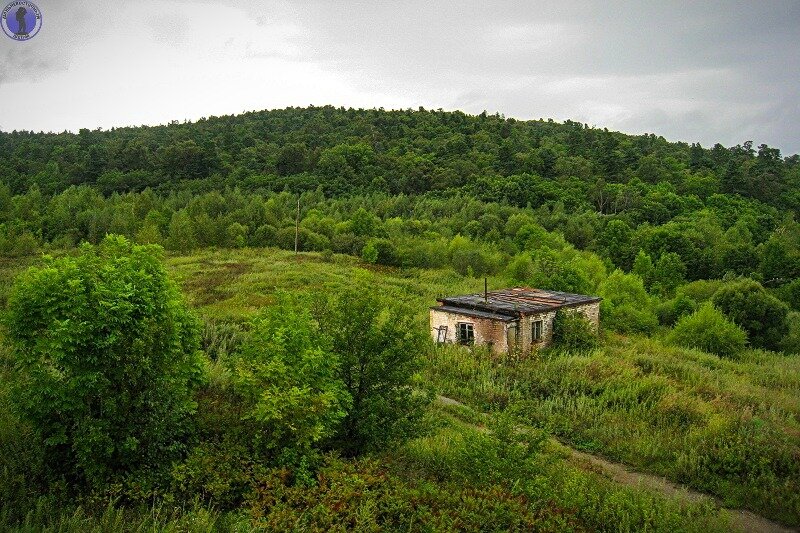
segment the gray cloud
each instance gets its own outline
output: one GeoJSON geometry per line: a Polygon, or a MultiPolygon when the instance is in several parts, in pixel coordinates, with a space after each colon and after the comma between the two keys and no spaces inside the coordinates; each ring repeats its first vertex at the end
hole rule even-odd
{"type": "Polygon", "coordinates": [[[126,96],[123,106],[102,101],[103,115],[51,113],[36,122],[55,129],[101,124],[189,118],[244,109],[330,103],[357,106],[416,106],[496,112],[519,118],[567,118],[633,133],[654,132],[672,140],[733,145],[750,139],[779,147],[788,154],[800,151],[798,84],[800,77],[800,2],[639,2],[442,1],[216,0],[131,3],[119,0],[115,3],[88,2],[40,6],[52,22],[25,54],[11,58],[0,46],[0,85],[7,84],[23,64],[38,72],[26,88],[45,94],[66,85],[47,74],[68,70],[75,91],[76,62],[92,76],[92,89],[100,101],[124,84],[138,87],[143,97],[126,96]],[[115,64],[93,64],[85,58],[115,57],[115,64]],[[225,105],[210,97],[213,91],[226,93],[225,105]],[[152,104],[153,93],[160,95],[157,110],[152,104]],[[74,124],[81,117],[93,124],[74,124]],[[165,14],[170,24],[158,26],[165,14]]]}
{"type": "Polygon", "coordinates": [[[484,2],[360,2],[336,3],[320,1],[305,3],[300,16],[308,31],[298,39],[299,48],[317,60],[330,63],[364,90],[381,90],[391,87],[408,92],[433,95],[441,107],[478,112],[485,108],[521,118],[569,118],[632,132],[651,131],[678,140],[733,144],[752,138],[782,147],[787,153],[800,151],[800,134],[793,125],[800,119],[795,101],[800,69],[800,2],[739,3],[629,2],[600,3],[484,2]]]}

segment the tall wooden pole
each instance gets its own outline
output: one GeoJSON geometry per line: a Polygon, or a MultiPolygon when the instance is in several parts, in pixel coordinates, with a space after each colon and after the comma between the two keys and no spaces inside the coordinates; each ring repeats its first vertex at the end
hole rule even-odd
{"type": "Polygon", "coordinates": [[[299,227],[300,205],[300,198],[298,195],[297,206],[296,216],[295,249],[295,254],[298,255],[299,235],[299,227]]]}

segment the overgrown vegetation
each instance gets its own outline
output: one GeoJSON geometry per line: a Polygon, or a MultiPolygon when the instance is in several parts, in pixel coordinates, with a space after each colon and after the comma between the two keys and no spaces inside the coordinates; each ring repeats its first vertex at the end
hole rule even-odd
{"type": "Polygon", "coordinates": [[[800,411],[800,360],[760,351],[744,351],[736,361],[681,347],[671,347],[656,339],[611,337],[589,355],[566,355],[559,353],[510,366],[498,364],[490,355],[447,348],[433,353],[426,374],[442,393],[486,411],[501,412],[512,408],[521,413],[531,425],[547,429],[581,449],[603,455],[716,495],[732,507],[745,507],[790,524],[797,523],[800,509],[797,481],[800,477],[798,418],[800,411]]]}
{"type": "Polygon", "coordinates": [[[34,267],[18,278],[9,300],[6,324],[16,371],[10,398],[23,421],[29,425],[43,450],[44,470],[40,473],[79,491],[84,485],[96,489],[124,481],[129,474],[158,470],[181,457],[191,433],[191,416],[196,408],[191,395],[203,379],[196,321],[186,308],[175,285],[169,279],[154,250],[129,244],[124,238],[107,237],[99,247],[83,246],[78,256],[47,260],[42,267],[34,267]]]}
{"type": "Polygon", "coordinates": [[[588,352],[597,346],[597,333],[591,323],[587,320],[581,314],[562,310],[558,310],[556,314],[553,327],[553,344],[558,348],[567,352],[582,353],[588,352]]]}
{"type": "Polygon", "coordinates": [[[695,312],[679,319],[669,337],[671,343],[698,349],[724,357],[735,357],[745,347],[747,337],[745,332],[735,324],[730,321],[708,301],[695,312]]]}
{"type": "Polygon", "coordinates": [[[800,224],[796,223],[800,162],[764,145],[706,149],[649,135],[629,136],[572,123],[528,122],[432,111],[361,111],[325,107],[255,113],[159,127],[58,134],[0,133],[0,276],[5,329],[0,344],[0,521],[5,529],[68,530],[356,528],[373,523],[387,529],[610,530],[728,530],[726,514],[708,506],[680,504],[646,492],[620,487],[570,463],[547,441],[547,435],[719,496],[730,506],[748,508],[793,526],[800,525],[800,366],[800,224]],[[427,308],[437,296],[481,291],[485,275],[492,287],[523,285],[602,296],[600,337],[579,317],[561,313],[555,323],[556,347],[523,360],[493,356],[479,348],[435,347],[427,340],[427,308]],[[468,403],[459,413],[430,403],[433,393],[468,403]]]}

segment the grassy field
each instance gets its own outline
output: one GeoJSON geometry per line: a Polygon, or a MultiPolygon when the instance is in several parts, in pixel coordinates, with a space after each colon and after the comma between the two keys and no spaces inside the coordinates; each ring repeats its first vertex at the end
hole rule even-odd
{"type": "MultiPolygon", "coordinates": [[[[747,508],[792,525],[800,525],[800,358],[749,350],[736,362],[700,352],[667,346],[658,340],[607,334],[602,347],[590,356],[543,354],[539,359],[513,364],[459,349],[433,351],[425,375],[439,393],[456,398],[482,410],[499,411],[511,405],[522,406],[529,420],[579,447],[714,494],[731,506],[747,508]]],[[[329,263],[312,254],[298,256],[278,250],[249,250],[241,252],[206,252],[201,255],[169,258],[168,265],[195,307],[208,318],[242,320],[270,301],[275,291],[325,291],[348,285],[379,292],[418,308],[421,327],[427,327],[427,309],[439,294],[481,291],[481,280],[464,278],[448,270],[367,269],[353,257],[337,256],[329,263]]],[[[490,280],[490,287],[503,281],[490,280]]]]}
{"type": "Polygon", "coordinates": [[[241,321],[247,319],[259,309],[272,302],[276,291],[299,293],[325,292],[348,286],[376,292],[420,309],[419,317],[427,321],[427,308],[435,303],[435,296],[453,292],[477,292],[483,290],[483,280],[465,278],[450,270],[399,269],[363,263],[351,256],[333,255],[327,260],[320,255],[311,253],[298,255],[278,249],[213,250],[190,256],[171,256],[166,259],[171,274],[181,285],[190,302],[203,316],[214,319],[241,321]]]}
{"type": "MultiPolygon", "coordinates": [[[[715,494],[730,506],[747,508],[790,525],[800,526],[800,359],[751,350],[735,362],[700,352],[664,346],[659,340],[606,334],[600,349],[586,356],[543,353],[525,362],[501,361],[478,349],[473,352],[457,348],[432,349],[426,358],[424,378],[438,393],[460,400],[477,410],[498,415],[510,410],[530,425],[544,429],[580,448],[715,494]]],[[[598,474],[577,469],[547,446],[531,459],[514,466],[502,457],[517,454],[505,442],[482,435],[441,408],[432,408],[433,431],[379,459],[380,477],[369,460],[352,466],[354,476],[387,479],[374,493],[426,499],[426,486],[472,488],[470,506],[487,506],[498,497],[509,505],[495,510],[510,521],[518,508],[540,513],[541,521],[555,531],[562,527],[593,530],[726,530],[725,515],[708,506],[680,504],[641,491],[617,486],[598,474]],[[496,456],[496,472],[506,472],[507,479],[528,480],[511,486],[478,465],[496,456]]],[[[261,308],[273,302],[277,291],[297,293],[325,292],[348,286],[374,291],[419,310],[419,327],[427,329],[427,310],[439,295],[481,291],[484,280],[465,278],[449,270],[407,270],[368,266],[351,257],[293,253],[272,249],[247,249],[235,251],[208,251],[166,258],[168,269],[200,316],[213,323],[234,322],[243,324],[261,308]]],[[[6,261],[0,265],[0,278],[9,280],[31,261],[6,261]]],[[[366,514],[380,502],[366,498],[351,503],[366,514]]],[[[284,516],[250,517],[257,520],[297,519],[295,508],[286,508],[284,516]]],[[[431,508],[458,508],[453,503],[429,501],[431,508]]],[[[454,527],[445,515],[427,523],[454,527]]],[[[1,284],[0,303],[7,297],[7,283],[1,284]]],[[[489,280],[490,288],[503,284],[502,279],[489,280]]],[[[313,505],[327,506],[324,494],[313,505]]],[[[524,528],[524,524],[508,522],[509,527],[524,528]]],[[[208,514],[209,523],[222,519],[208,514]]]]}
{"type": "Polygon", "coordinates": [[[726,361],[704,353],[665,346],[653,339],[610,337],[599,350],[588,356],[546,354],[538,359],[512,365],[500,365],[490,357],[449,349],[435,351],[428,366],[428,378],[441,393],[482,409],[497,412],[512,406],[534,425],[544,428],[580,449],[599,454],[719,496],[728,506],[746,508],[794,526],[800,522],[800,360],[753,351],[742,361],[726,361]]]}

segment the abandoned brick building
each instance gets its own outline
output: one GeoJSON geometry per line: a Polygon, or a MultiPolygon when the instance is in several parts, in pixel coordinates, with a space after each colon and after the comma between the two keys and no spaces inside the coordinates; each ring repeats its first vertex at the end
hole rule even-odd
{"type": "Polygon", "coordinates": [[[599,309],[601,298],[597,297],[546,290],[519,287],[481,293],[436,299],[440,305],[430,308],[430,321],[433,339],[438,343],[458,343],[466,345],[490,345],[495,353],[528,353],[533,349],[546,346],[552,341],[554,317],[559,309],[566,309],[583,314],[595,328],[599,328],[599,309]]]}

